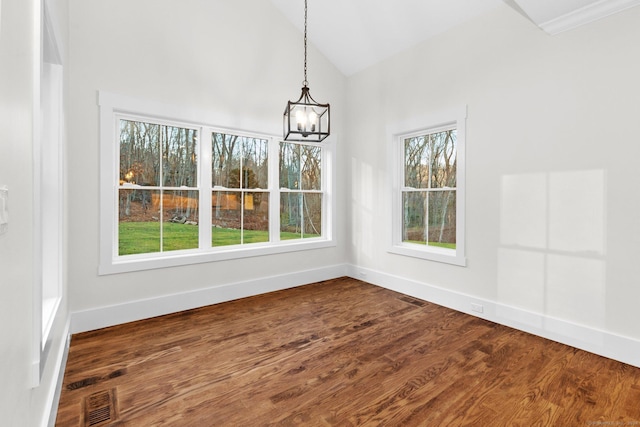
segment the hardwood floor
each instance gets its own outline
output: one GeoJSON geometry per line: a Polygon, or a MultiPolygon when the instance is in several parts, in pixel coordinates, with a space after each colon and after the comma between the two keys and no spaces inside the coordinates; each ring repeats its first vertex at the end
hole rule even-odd
{"type": "Polygon", "coordinates": [[[348,278],[342,278],[72,336],[56,426],[112,425],[117,426],[249,426],[272,425],[339,426],[377,425],[392,426],[625,426],[640,425],[640,369],[348,278]]]}

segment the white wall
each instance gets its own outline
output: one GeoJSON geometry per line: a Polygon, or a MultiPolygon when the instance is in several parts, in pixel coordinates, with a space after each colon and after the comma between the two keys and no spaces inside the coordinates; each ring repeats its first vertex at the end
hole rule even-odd
{"type": "MultiPolygon", "coordinates": [[[[298,98],[303,78],[302,36],[269,2],[258,0],[221,1],[199,0],[108,0],[70,0],[70,81],[68,170],[69,186],[69,279],[71,312],[84,312],[179,294],[198,292],[220,286],[242,282],[249,289],[256,280],[342,264],[346,253],[346,222],[340,214],[337,226],[337,247],[325,249],[123,274],[98,276],[99,217],[98,178],[98,118],[97,91],[102,90],[208,113],[213,117],[223,115],[232,121],[226,125],[253,131],[281,133],[281,118],[287,100],[298,98]]],[[[317,100],[332,103],[332,132],[338,137],[338,182],[344,182],[343,153],[346,142],[341,137],[346,79],[310,45],[309,56],[309,78],[311,91],[317,100]]],[[[338,185],[339,207],[346,199],[346,187],[338,185]]]]}
{"type": "MultiPolygon", "coordinates": [[[[34,228],[34,191],[33,179],[35,173],[33,155],[38,136],[35,130],[39,119],[39,102],[41,15],[41,4],[39,0],[4,0],[1,5],[0,24],[0,185],[9,187],[9,225],[7,233],[0,236],[0,333],[0,418],[6,426],[42,426],[48,422],[61,363],[60,359],[66,340],[65,330],[67,317],[66,300],[63,301],[51,333],[51,343],[38,385],[34,387],[38,374],[33,372],[34,355],[38,353],[38,336],[33,334],[40,330],[40,325],[34,326],[34,296],[39,295],[36,289],[38,285],[34,228]]],[[[64,17],[65,1],[51,1],[52,11],[64,17]]],[[[64,44],[64,32],[59,42],[64,44]]],[[[67,28],[63,21],[60,27],[67,28]]]]}
{"type": "Polygon", "coordinates": [[[0,236],[0,281],[3,295],[0,301],[0,374],[3,385],[0,389],[0,413],[3,419],[9,420],[9,425],[28,425],[29,420],[31,341],[33,267],[32,202],[32,133],[34,77],[34,1],[2,1],[0,32],[0,102],[2,126],[0,137],[0,186],[5,185],[9,188],[9,232],[0,236]]]}
{"type": "MultiPolygon", "coordinates": [[[[351,249],[355,264],[364,271],[436,288],[447,294],[474,297],[508,313],[495,313],[494,318],[531,313],[539,329],[555,319],[565,326],[575,325],[594,331],[640,340],[639,285],[640,204],[637,160],[640,155],[640,106],[640,56],[636,53],[640,34],[640,8],[635,8],[553,37],[549,36],[505,5],[494,11],[349,78],[347,95],[348,103],[349,176],[351,190],[350,213],[353,238],[351,249]],[[390,227],[390,198],[387,129],[401,122],[464,104],[468,106],[467,137],[466,236],[468,267],[459,267],[389,254],[386,230],[390,227]]],[[[629,355],[639,364],[638,355],[629,355]]]]}

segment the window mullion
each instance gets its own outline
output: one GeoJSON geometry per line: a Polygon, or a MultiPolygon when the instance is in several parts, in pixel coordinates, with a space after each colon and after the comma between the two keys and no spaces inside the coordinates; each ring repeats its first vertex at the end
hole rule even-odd
{"type": "Polygon", "coordinates": [[[268,156],[269,168],[268,172],[269,192],[269,228],[270,242],[275,243],[280,242],[280,196],[281,192],[279,178],[279,157],[280,153],[279,141],[274,138],[269,138],[269,152],[268,156]]]}
{"type": "Polygon", "coordinates": [[[198,186],[200,191],[199,196],[199,220],[198,224],[199,230],[199,249],[210,249],[212,242],[212,217],[212,141],[213,129],[202,126],[199,130],[199,136],[198,140],[200,157],[199,168],[198,186]]]}
{"type": "Polygon", "coordinates": [[[159,235],[159,252],[164,252],[164,243],[163,239],[164,233],[164,197],[165,193],[164,188],[164,147],[165,143],[164,138],[164,134],[163,130],[167,127],[164,125],[159,125],[159,157],[160,155],[159,164],[159,180],[158,184],[159,188],[159,198],[160,202],[159,209],[160,207],[159,222],[160,222],[159,226],[160,230],[159,235]]]}

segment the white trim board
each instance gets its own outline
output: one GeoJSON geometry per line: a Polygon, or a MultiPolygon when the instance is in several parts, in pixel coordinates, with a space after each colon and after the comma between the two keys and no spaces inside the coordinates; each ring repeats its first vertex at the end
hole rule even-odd
{"type": "Polygon", "coordinates": [[[489,300],[483,299],[409,279],[351,265],[348,272],[348,276],[382,287],[465,313],[583,350],[640,368],[640,341],[632,338],[570,322],[489,300]],[[472,305],[482,309],[482,313],[473,310],[472,305]]]}
{"type": "Polygon", "coordinates": [[[299,286],[340,277],[347,275],[347,264],[341,264],[316,269],[269,277],[215,286],[193,291],[128,302],[120,304],[71,313],[71,333],[73,334],[164,315],[252,296],[299,286]]]}
{"type": "Polygon", "coordinates": [[[54,359],[52,358],[50,363],[55,363],[53,378],[46,393],[47,395],[45,402],[49,402],[49,406],[44,408],[44,412],[38,425],[42,427],[54,427],[57,416],[59,402],[63,384],[64,376],[70,345],[70,323],[69,318],[66,318],[62,336],[65,342],[60,344],[54,359]]]}
{"type": "Polygon", "coordinates": [[[528,15],[530,19],[544,31],[551,35],[556,35],[562,32],[567,31],[598,20],[633,7],[640,4],[640,0],[597,0],[558,16],[544,20],[539,16],[540,8],[546,12],[546,7],[540,5],[539,0],[515,0],[519,7],[528,15]]]}

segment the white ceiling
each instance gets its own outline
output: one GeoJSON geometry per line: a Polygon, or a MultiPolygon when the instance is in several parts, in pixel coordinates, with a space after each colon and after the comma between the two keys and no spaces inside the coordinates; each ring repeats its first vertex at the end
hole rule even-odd
{"type": "MultiPolygon", "coordinates": [[[[561,32],[640,3],[640,0],[308,0],[308,39],[344,74],[349,76],[391,56],[505,3],[514,8],[550,34],[561,32]]],[[[304,19],[304,0],[270,0],[297,28],[303,31],[304,19]]]]}

